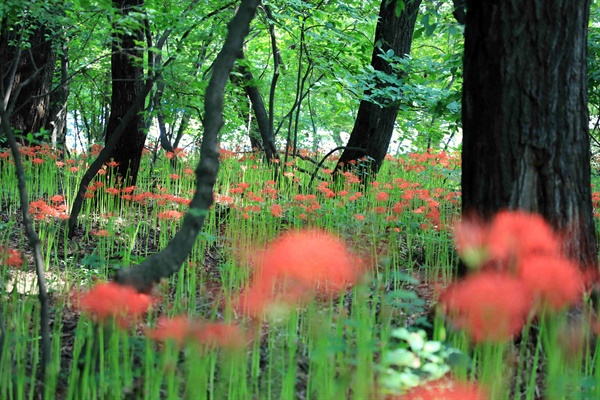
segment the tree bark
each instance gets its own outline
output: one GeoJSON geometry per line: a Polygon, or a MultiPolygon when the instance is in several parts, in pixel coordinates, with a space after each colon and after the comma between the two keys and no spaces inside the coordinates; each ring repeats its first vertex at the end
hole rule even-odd
{"type": "MultiPolygon", "coordinates": [[[[112,85],[111,110],[107,128],[106,144],[116,130],[121,120],[135,100],[143,85],[143,71],[142,62],[143,54],[135,42],[142,42],[144,38],[142,20],[129,35],[117,23],[113,28],[113,37],[111,63],[112,85]]],[[[138,173],[146,136],[143,120],[139,113],[142,106],[128,124],[124,133],[119,140],[111,156],[119,165],[117,169],[118,176],[123,179],[126,186],[135,185],[138,173]],[[128,177],[126,183],[124,177],[128,177]]],[[[113,0],[113,5],[118,8],[122,16],[126,16],[143,5],[143,0],[113,0]]]]}
{"type": "Polygon", "coordinates": [[[486,220],[501,209],[519,209],[540,213],[565,237],[565,252],[584,266],[597,265],[596,241],[592,210],[590,180],[590,151],[587,100],[587,66],[586,61],[587,33],[590,0],[532,0],[490,1],[468,0],[465,36],[463,98],[462,203],[463,215],[475,213],[486,220]]]}
{"type": "Polygon", "coordinates": [[[8,16],[2,20],[2,29],[0,33],[0,72],[1,76],[2,100],[6,102],[7,113],[10,117],[10,123],[13,129],[23,135],[40,132],[47,124],[51,117],[49,110],[50,93],[55,66],[56,56],[50,38],[52,34],[49,27],[40,21],[31,21],[29,17],[12,28],[8,24],[8,16]],[[28,42],[27,50],[20,50],[21,39],[28,42]],[[27,36],[23,36],[25,28],[34,30],[27,36]]]}
{"type": "MultiPolygon", "coordinates": [[[[371,172],[375,174],[379,171],[384,159],[391,140],[399,106],[394,104],[385,107],[363,100],[360,104],[355,123],[345,150],[342,154],[335,172],[346,167],[349,162],[367,156],[373,159],[370,165],[371,172]],[[348,149],[350,148],[364,148],[366,152],[348,149]]],[[[392,69],[388,62],[379,57],[381,50],[387,51],[391,48],[397,56],[404,56],[410,53],[412,38],[421,0],[405,0],[405,8],[398,17],[395,13],[397,0],[392,1],[382,0],[378,23],[376,28],[374,49],[372,55],[371,66],[377,71],[382,71],[389,74],[393,73],[392,69]]]]}

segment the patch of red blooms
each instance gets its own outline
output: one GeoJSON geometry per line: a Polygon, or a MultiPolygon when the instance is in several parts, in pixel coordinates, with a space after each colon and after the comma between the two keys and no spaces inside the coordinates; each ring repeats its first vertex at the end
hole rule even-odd
{"type": "Polygon", "coordinates": [[[580,299],[584,289],[584,279],[579,269],[575,263],[561,257],[546,255],[529,255],[520,260],[518,269],[520,278],[535,295],[540,302],[551,310],[557,311],[575,303],[580,299]]]}
{"type": "Polygon", "coordinates": [[[253,259],[256,269],[250,288],[241,295],[237,302],[241,309],[252,315],[260,315],[272,303],[276,302],[293,303],[300,302],[320,293],[328,296],[336,294],[355,282],[359,277],[359,264],[343,242],[335,236],[320,230],[309,229],[298,231],[290,231],[285,233],[271,243],[253,259]]]}
{"type": "Polygon", "coordinates": [[[158,218],[162,220],[179,220],[183,215],[184,214],[180,212],[175,210],[169,210],[171,211],[167,211],[158,213],[158,218]]]}
{"type": "Polygon", "coordinates": [[[120,327],[127,327],[129,323],[143,315],[155,301],[151,296],[145,294],[139,293],[131,287],[125,286],[110,282],[105,282],[97,284],[87,292],[78,295],[76,299],[79,308],[83,311],[93,316],[102,322],[110,318],[114,318],[120,327]]]}
{"type": "Polygon", "coordinates": [[[492,271],[485,271],[471,276],[450,286],[440,297],[442,307],[458,328],[465,329],[476,342],[486,341],[499,342],[507,340],[520,332],[526,321],[532,306],[533,298],[525,283],[517,278],[504,273],[492,271]]]}
{"type": "Polygon", "coordinates": [[[23,262],[21,255],[19,251],[15,249],[0,247],[0,263],[10,267],[16,268],[20,268],[22,266],[23,262]]]}
{"type": "Polygon", "coordinates": [[[383,202],[387,201],[390,197],[390,196],[387,192],[383,191],[381,191],[377,193],[376,198],[377,201],[383,202]]]}
{"type": "Polygon", "coordinates": [[[189,335],[192,329],[192,324],[186,316],[181,315],[172,318],[168,318],[163,316],[159,317],[156,328],[152,329],[147,329],[145,332],[146,336],[157,341],[165,341],[171,339],[175,341],[175,343],[181,346],[185,341],[189,335]]]}
{"type": "Polygon", "coordinates": [[[281,217],[282,211],[283,211],[282,206],[278,204],[275,204],[271,206],[270,209],[271,214],[275,217],[281,217]]]}
{"type": "Polygon", "coordinates": [[[191,337],[198,343],[210,346],[213,346],[229,348],[239,348],[244,346],[246,342],[246,339],[239,326],[225,323],[209,322],[199,322],[194,328],[191,333],[191,337]]]}
{"type": "MultiPolygon", "coordinates": [[[[29,211],[33,218],[37,220],[43,220],[47,218],[54,218],[67,219],[68,215],[66,212],[66,205],[62,204],[51,205],[47,204],[45,200],[41,199],[36,201],[32,201],[29,205],[29,211]]],[[[58,199],[54,195],[53,199],[58,199]]]]}
{"type": "Polygon", "coordinates": [[[489,394],[485,391],[473,384],[458,382],[446,379],[441,379],[422,386],[416,387],[399,396],[388,397],[388,400],[486,400],[490,399],[489,394]]]}
{"type": "Polygon", "coordinates": [[[561,246],[558,236],[540,215],[519,211],[501,211],[494,218],[488,232],[487,244],[491,257],[500,260],[504,260],[511,257],[518,258],[532,253],[553,254],[560,254],[561,246]]]}
{"type": "Polygon", "coordinates": [[[580,300],[585,286],[585,278],[576,264],[563,256],[561,242],[558,236],[541,216],[520,211],[504,211],[495,216],[489,226],[473,218],[465,220],[455,228],[455,239],[457,250],[468,265],[478,267],[481,271],[451,286],[440,298],[442,305],[448,314],[460,328],[466,329],[475,341],[500,341],[508,339],[520,331],[529,313],[542,310],[559,311],[580,300]]]}

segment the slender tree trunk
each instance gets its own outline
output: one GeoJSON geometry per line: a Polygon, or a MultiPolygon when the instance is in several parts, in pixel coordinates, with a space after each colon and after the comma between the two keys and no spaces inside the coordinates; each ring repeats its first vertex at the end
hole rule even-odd
{"type": "Polygon", "coordinates": [[[242,0],[239,9],[228,25],[228,33],[222,48],[217,57],[214,64],[214,71],[205,94],[205,104],[204,133],[202,141],[200,161],[195,171],[196,179],[196,190],[190,204],[190,210],[185,216],[180,229],[164,249],[148,258],[138,265],[128,269],[122,269],[117,272],[116,281],[134,287],[140,291],[148,291],[163,278],[171,276],[178,271],[195,244],[198,234],[202,228],[209,209],[213,202],[213,188],[216,182],[219,166],[219,156],[218,133],[223,123],[223,92],[231,70],[235,61],[241,54],[244,39],[249,31],[249,26],[259,4],[260,0],[242,0]]]}
{"type": "MultiPolygon", "coordinates": [[[[243,64],[244,56],[242,53],[240,61],[234,68],[241,76],[231,75],[231,80],[237,85],[242,86],[251,103],[261,140],[261,147],[264,151],[268,163],[273,159],[278,157],[277,151],[270,127],[269,122],[269,117],[261,94],[257,87],[252,73],[248,66],[243,64]]],[[[250,137],[251,141],[256,139],[250,137]]]]}
{"type": "MultiPolygon", "coordinates": [[[[348,148],[362,148],[366,151],[345,149],[340,158],[340,164],[336,169],[336,173],[340,168],[345,168],[349,162],[368,156],[373,159],[370,167],[373,174],[378,172],[386,155],[393,132],[394,126],[399,108],[398,104],[391,104],[385,107],[363,100],[360,104],[355,124],[347,144],[348,148]]],[[[391,66],[379,56],[382,49],[384,51],[393,50],[395,55],[402,56],[410,54],[412,38],[421,0],[405,0],[405,8],[400,15],[396,17],[396,6],[397,0],[390,1],[382,0],[381,4],[380,13],[375,35],[375,44],[372,56],[371,65],[376,71],[382,71],[389,74],[393,73],[391,66]],[[377,47],[381,42],[381,50],[377,47]]]]}
{"type": "Polygon", "coordinates": [[[67,122],[67,102],[69,94],[69,74],[68,41],[67,34],[61,35],[62,45],[62,50],[60,56],[60,78],[59,76],[60,87],[51,93],[50,98],[50,119],[47,123],[46,129],[51,132],[51,140],[53,148],[63,148],[66,142],[67,122]]]}
{"type": "Polygon", "coordinates": [[[491,1],[467,0],[465,38],[463,100],[462,205],[464,214],[473,213],[488,218],[501,209],[520,209],[540,213],[556,228],[565,235],[567,254],[585,265],[597,265],[596,243],[591,200],[590,175],[590,154],[586,78],[587,74],[586,53],[590,0],[529,0],[491,1]]]}
{"type": "MultiPolygon", "coordinates": [[[[143,21],[139,21],[135,29],[129,34],[123,32],[116,22],[114,29],[111,61],[112,85],[111,110],[107,128],[106,142],[107,144],[125,114],[140,92],[143,85],[143,71],[142,62],[143,54],[136,42],[142,42],[144,38],[143,31],[143,21]]],[[[124,185],[135,185],[138,173],[146,136],[142,117],[137,112],[118,142],[111,156],[119,165],[116,173],[122,178],[129,177],[124,185]]],[[[126,16],[143,5],[143,0],[113,0],[114,6],[119,9],[122,16],[126,16]]]]}

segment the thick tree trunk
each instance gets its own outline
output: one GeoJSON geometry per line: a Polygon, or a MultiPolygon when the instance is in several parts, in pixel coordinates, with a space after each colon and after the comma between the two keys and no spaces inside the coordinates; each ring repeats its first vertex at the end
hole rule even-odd
{"type": "MultiPolygon", "coordinates": [[[[347,147],[364,149],[365,151],[346,149],[339,158],[343,168],[349,162],[367,156],[372,158],[371,170],[375,175],[379,170],[385,157],[393,132],[394,126],[399,108],[398,104],[392,104],[386,107],[382,107],[376,104],[364,100],[360,103],[356,121],[348,142],[347,147]]],[[[393,73],[391,66],[379,56],[381,54],[377,44],[381,43],[381,49],[385,51],[392,49],[396,55],[402,56],[410,54],[412,38],[421,0],[405,0],[405,8],[398,18],[395,13],[397,0],[392,1],[382,0],[378,22],[375,35],[374,47],[371,64],[375,70],[384,72],[389,74],[393,73]]]]}
{"type": "Polygon", "coordinates": [[[540,213],[556,228],[565,235],[567,254],[586,265],[597,265],[596,243],[591,200],[590,175],[590,153],[586,82],[586,42],[590,0],[532,0],[490,1],[468,0],[465,36],[463,106],[462,200],[463,214],[475,213],[487,219],[501,209],[520,209],[540,213]]]}
{"type": "MultiPolygon", "coordinates": [[[[141,20],[136,29],[130,34],[123,33],[122,28],[114,27],[111,62],[112,84],[111,111],[106,134],[106,142],[107,144],[126,112],[134,102],[143,85],[142,51],[136,45],[136,41],[143,42],[143,24],[141,20]]],[[[142,117],[137,112],[135,116],[129,123],[125,131],[121,137],[111,157],[118,163],[117,173],[122,178],[129,177],[124,185],[135,185],[138,173],[146,136],[142,117]]],[[[137,8],[143,5],[143,0],[113,0],[114,6],[119,9],[124,17],[137,8]]]]}
{"type": "Polygon", "coordinates": [[[28,25],[28,29],[33,28],[33,32],[25,39],[28,43],[28,49],[19,51],[18,47],[23,33],[24,25],[9,27],[6,17],[2,22],[2,31],[0,35],[0,72],[2,80],[2,100],[8,100],[7,108],[12,128],[24,135],[38,132],[47,125],[51,116],[49,110],[49,102],[56,57],[50,38],[52,34],[48,27],[42,24],[36,27],[36,21],[21,22],[28,25]]]}

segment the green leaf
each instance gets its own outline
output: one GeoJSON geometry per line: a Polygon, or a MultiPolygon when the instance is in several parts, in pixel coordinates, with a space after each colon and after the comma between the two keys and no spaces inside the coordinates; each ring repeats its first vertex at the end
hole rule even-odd
{"type": "Polygon", "coordinates": [[[207,217],[208,215],[208,210],[204,209],[194,208],[190,208],[189,210],[189,214],[193,216],[198,218],[203,217],[207,217]]]}
{"type": "Polygon", "coordinates": [[[400,16],[405,9],[406,6],[404,1],[402,0],[397,0],[396,5],[395,11],[396,17],[400,17],[400,16]]]}

